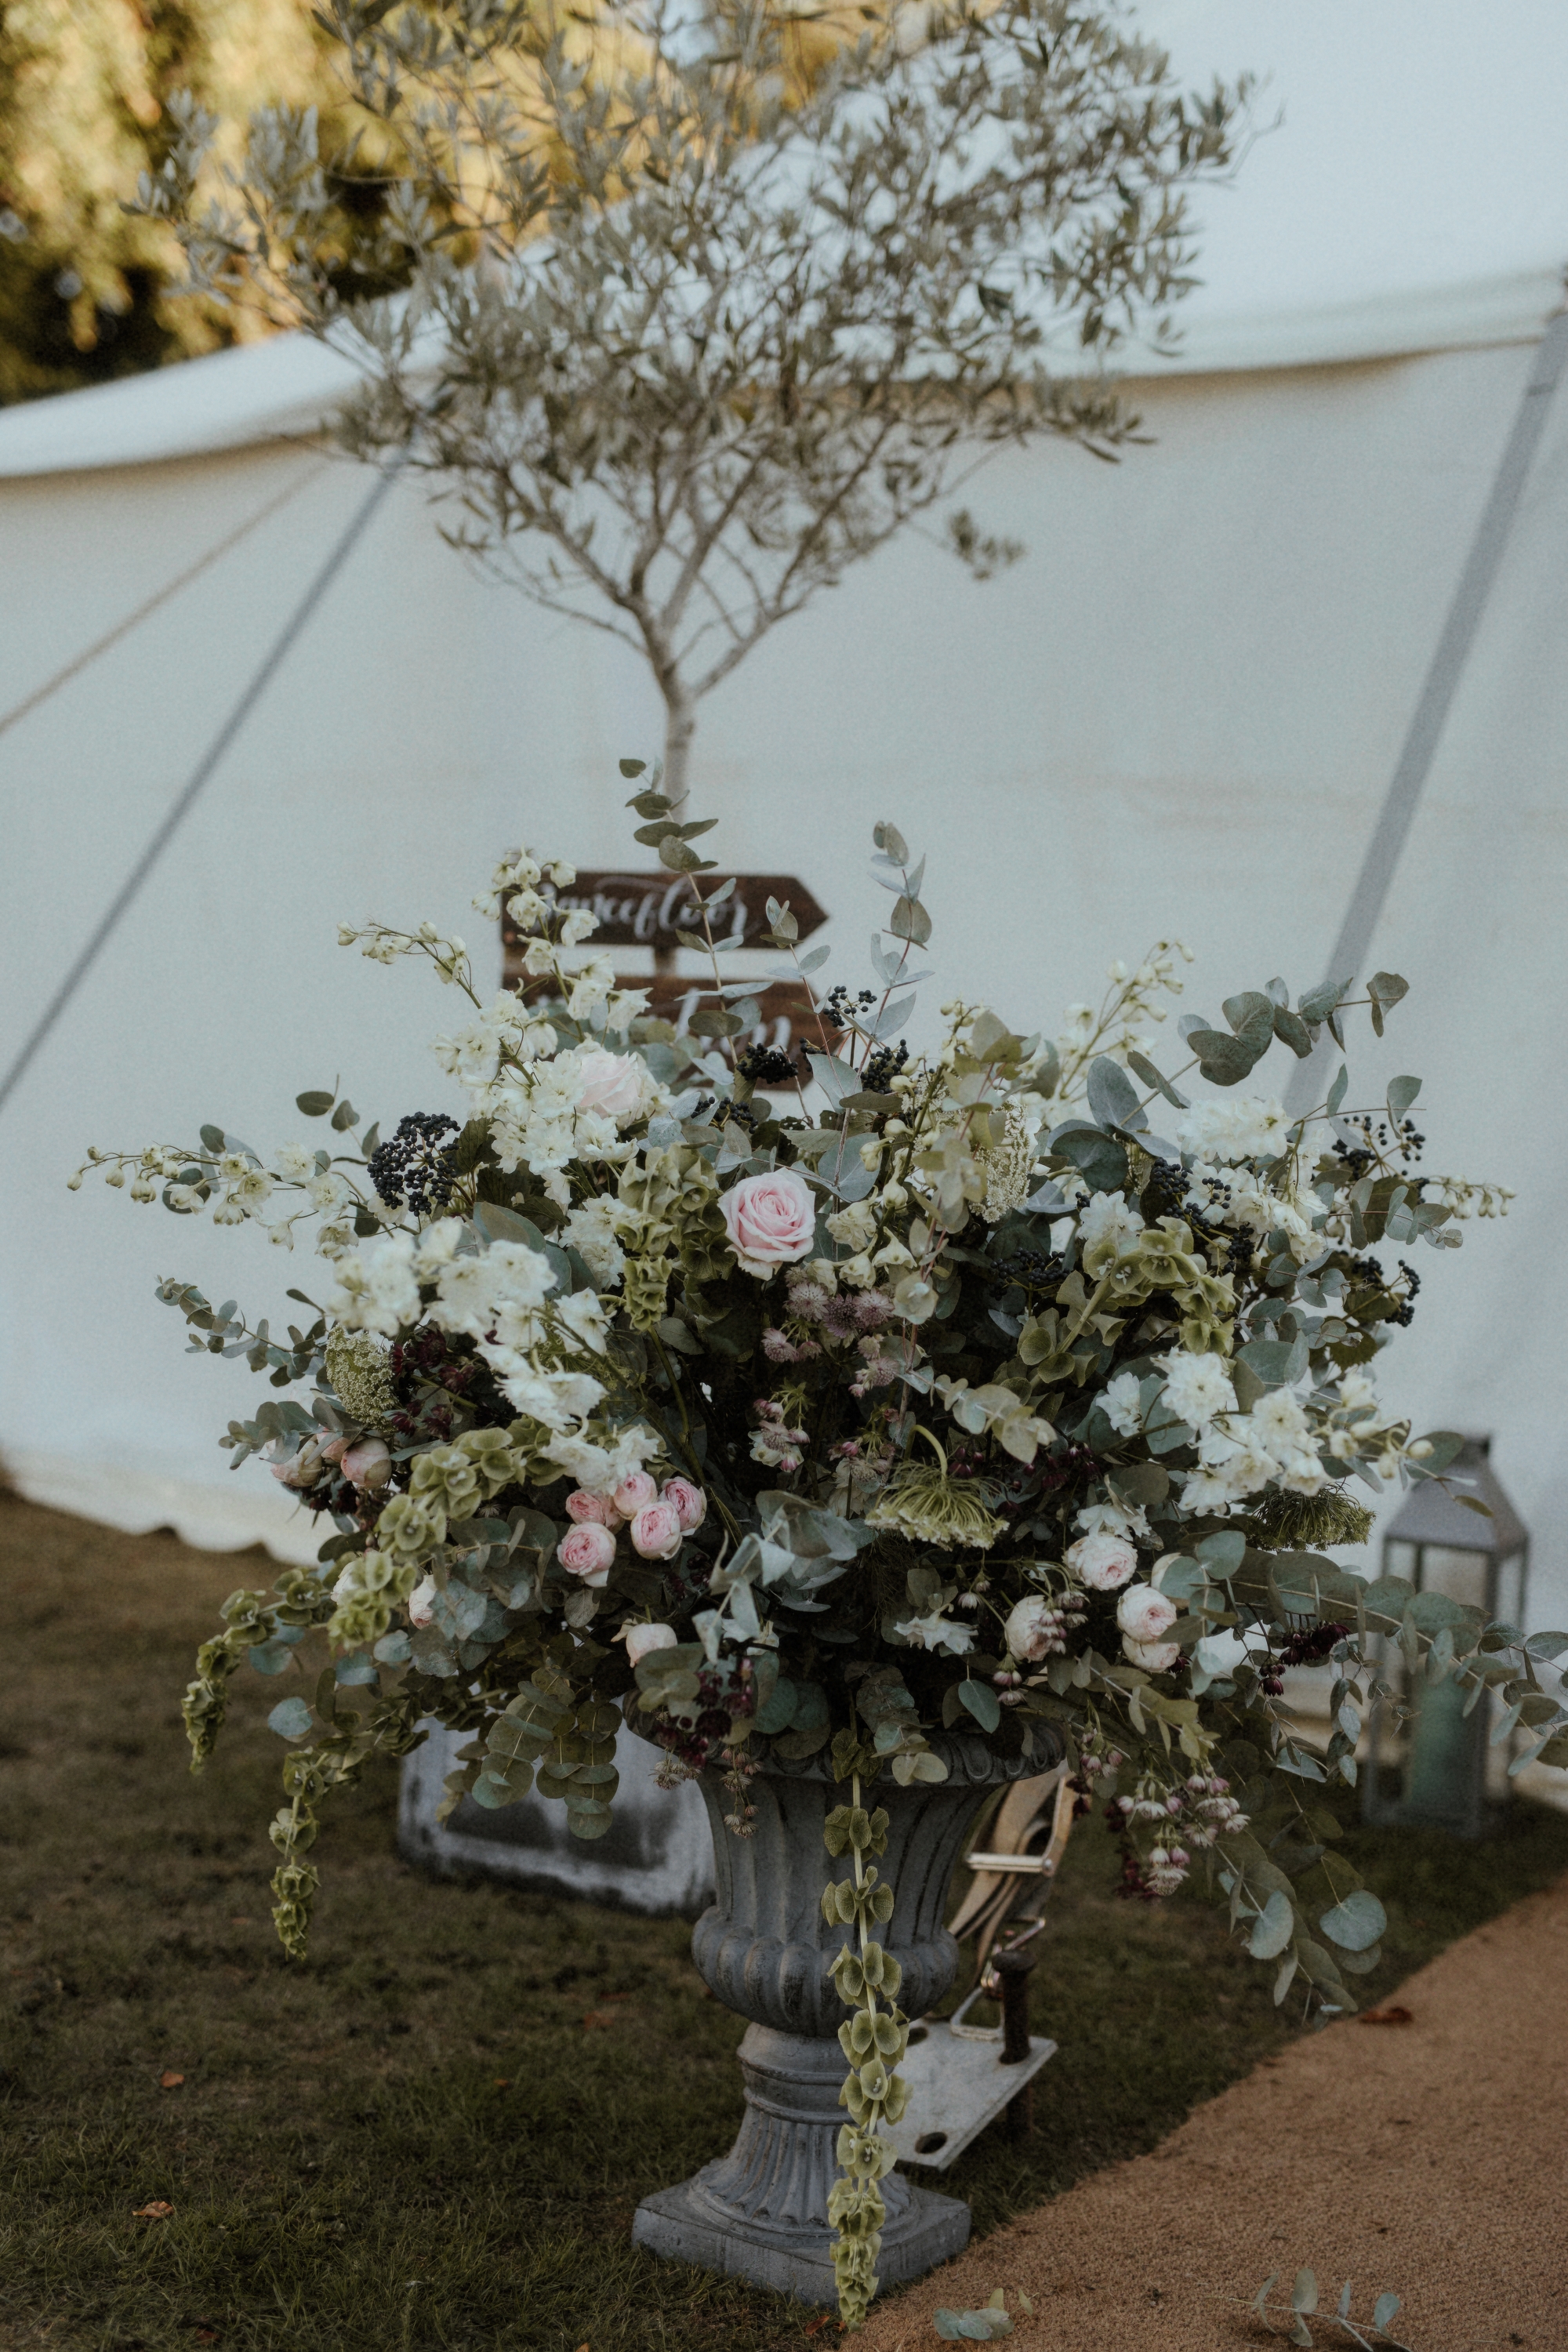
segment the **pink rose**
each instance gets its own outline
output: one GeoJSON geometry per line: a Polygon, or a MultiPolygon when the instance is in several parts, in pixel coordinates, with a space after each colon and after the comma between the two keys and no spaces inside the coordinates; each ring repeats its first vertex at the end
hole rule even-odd
{"type": "Polygon", "coordinates": [[[385,1444],[378,1438],[364,1438],[345,1450],[341,1458],[341,1466],[344,1475],[356,1488],[378,1490],[389,1482],[392,1470],[391,1454],[385,1444]]]}
{"type": "Polygon", "coordinates": [[[658,1489],[653,1477],[645,1472],[638,1471],[628,1475],[614,1490],[614,1507],[626,1519],[631,1519],[647,1506],[655,1502],[658,1497],[658,1489]]]}
{"type": "Polygon", "coordinates": [[[590,1522],[574,1526],[559,1542],[556,1555],[563,1568],[590,1587],[604,1587],[617,1551],[614,1536],[604,1525],[590,1522]]]}
{"type": "Polygon", "coordinates": [[[634,1549],[645,1559],[662,1559],[672,1558],[679,1550],[684,1534],[679,1511],[672,1502],[662,1500],[650,1503],[637,1512],[631,1521],[630,1537],[634,1549]]]}
{"type": "Polygon", "coordinates": [[[664,1623],[630,1624],[623,1631],[630,1663],[635,1667],[645,1655],[678,1645],[678,1637],[673,1628],[664,1623]]]}
{"type": "Polygon", "coordinates": [[[665,1481],[660,1499],[676,1508],[683,1531],[691,1532],[702,1525],[706,1516],[706,1496],[704,1491],[687,1479],[677,1476],[665,1481]]]}
{"type": "Polygon", "coordinates": [[[610,1499],[579,1489],[568,1495],[564,1507],[568,1517],[578,1525],[595,1524],[614,1529],[623,1523],[623,1517],[610,1499]]]}
{"type": "Polygon", "coordinates": [[[1142,1583],[1130,1584],[1121,1594],[1117,1608],[1117,1624],[1124,1635],[1142,1644],[1156,1643],[1176,1621],[1177,1608],[1165,1595],[1142,1583]]]}
{"type": "Polygon", "coordinates": [[[721,1196],[720,1204],[731,1246],[742,1271],[763,1279],[779,1265],[808,1257],[815,1244],[816,1212],[813,1195],[805,1180],[794,1169],[782,1169],[744,1177],[721,1196]]]}
{"type": "Polygon", "coordinates": [[[1131,1579],[1138,1567],[1136,1549],[1121,1538],[1101,1534],[1090,1534],[1078,1539],[1065,1554],[1067,1567],[1089,1589],[1103,1592],[1116,1591],[1131,1579]]]}
{"type": "Polygon", "coordinates": [[[620,1127],[637,1119],[647,1108],[654,1090],[647,1066],[635,1055],[616,1055],[599,1048],[590,1048],[579,1054],[578,1064],[584,1081],[579,1108],[605,1115],[620,1127]]]}
{"type": "Polygon", "coordinates": [[[340,1434],[321,1447],[321,1459],[334,1465],[341,1465],[351,1441],[346,1436],[340,1434]]]}
{"type": "Polygon", "coordinates": [[[1123,1635],[1123,1651],[1131,1664],[1152,1675],[1166,1672],[1175,1665],[1181,1655],[1179,1643],[1164,1642],[1143,1642],[1123,1635]]]}

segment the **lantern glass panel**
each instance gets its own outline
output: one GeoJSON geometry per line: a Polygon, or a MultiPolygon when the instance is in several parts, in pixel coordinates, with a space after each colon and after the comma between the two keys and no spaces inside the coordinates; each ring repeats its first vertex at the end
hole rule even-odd
{"type": "Polygon", "coordinates": [[[1499,1563],[1498,1590],[1495,1614],[1500,1621],[1517,1628],[1522,1626],[1523,1590],[1525,1554],[1521,1548],[1499,1563]]]}
{"type": "Polygon", "coordinates": [[[1488,1576],[1490,1556],[1487,1551],[1434,1545],[1422,1547],[1420,1585],[1424,1591],[1440,1592],[1462,1605],[1486,1610],[1488,1596],[1488,1576]]]}
{"type": "Polygon", "coordinates": [[[1392,1538],[1385,1540],[1384,1548],[1384,1573],[1413,1583],[1416,1580],[1417,1548],[1413,1542],[1392,1538]]]}

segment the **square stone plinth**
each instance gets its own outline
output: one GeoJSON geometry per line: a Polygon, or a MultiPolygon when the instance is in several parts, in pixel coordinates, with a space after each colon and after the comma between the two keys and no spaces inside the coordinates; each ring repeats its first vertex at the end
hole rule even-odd
{"type": "MultiPolygon", "coordinates": [[[[699,2178],[647,2198],[637,2209],[633,2226],[633,2242],[668,2259],[683,2261],[714,2272],[742,2276],[755,2284],[814,2305],[831,2305],[837,2299],[829,2227],[770,2229],[762,2224],[726,2224],[704,2196],[699,2178]]],[[[884,2233],[877,2272],[883,2287],[908,2283],[957,2254],[966,2245],[972,2226],[969,2208],[962,2201],[911,2185],[909,2209],[884,2233]]]]}

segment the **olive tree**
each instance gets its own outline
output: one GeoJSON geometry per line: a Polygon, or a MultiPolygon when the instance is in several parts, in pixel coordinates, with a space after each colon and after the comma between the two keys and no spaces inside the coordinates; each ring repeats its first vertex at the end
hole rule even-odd
{"type": "MultiPolygon", "coordinates": [[[[1049,434],[1108,457],[1135,432],[1106,371],[1131,335],[1163,341],[1192,268],[1188,188],[1232,167],[1248,95],[1245,83],[1187,95],[1110,0],[1026,0],[811,11],[725,0],[564,10],[504,0],[333,0],[330,18],[361,129],[338,152],[321,153],[314,114],[280,106],[253,116],[242,169],[212,164],[213,119],[188,104],[165,165],[142,182],[139,204],[179,226],[195,289],[249,301],[354,352],[364,377],[340,425],[349,448],[369,459],[401,451],[453,504],[447,536],[547,607],[607,631],[644,656],[666,705],[666,791],[681,798],[698,707],[770,629],[955,490],[987,454],[1049,434]]],[[[1020,551],[959,511],[947,519],[950,543],[981,577],[1020,551]]]]}

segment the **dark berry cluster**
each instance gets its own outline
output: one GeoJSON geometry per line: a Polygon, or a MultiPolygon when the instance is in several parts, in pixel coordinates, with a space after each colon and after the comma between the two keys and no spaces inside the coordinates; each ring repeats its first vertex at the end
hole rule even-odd
{"type": "Polygon", "coordinates": [[[1184,1202],[1190,1179],[1181,1164],[1156,1158],[1143,1189],[1150,1213],[1154,1219],[1166,1214],[1184,1214],[1184,1202]]]}
{"type": "Polygon", "coordinates": [[[890,1045],[879,1046],[868,1056],[859,1076],[862,1090],[881,1093],[891,1093],[893,1079],[906,1068],[909,1057],[906,1041],[900,1040],[896,1049],[890,1045]]]}
{"type": "Polygon", "coordinates": [[[863,989],[854,995],[841,983],[835,986],[824,1002],[823,1015],[828,1025],[841,1029],[847,1027],[858,1017],[875,1005],[878,1000],[875,991],[863,989]]]}
{"type": "Polygon", "coordinates": [[[1328,1622],[1308,1628],[1290,1636],[1279,1650],[1276,1663],[1279,1668],[1317,1664],[1330,1655],[1338,1643],[1349,1638],[1351,1629],[1342,1623],[1328,1622]]]}
{"type": "Polygon", "coordinates": [[[1065,1261],[1060,1254],[1047,1254],[1026,1247],[996,1262],[996,1272],[1009,1283],[1029,1292],[1054,1291],[1065,1276],[1065,1261]]]}
{"type": "Polygon", "coordinates": [[[1408,1327],[1415,1318],[1415,1299],[1422,1286],[1421,1276],[1406,1261],[1397,1261],[1400,1273],[1405,1277],[1405,1286],[1402,1303],[1387,1319],[1392,1323],[1402,1328],[1408,1327]]]}
{"type": "Polygon", "coordinates": [[[765,1116],[748,1104],[729,1100],[721,1104],[716,1097],[706,1097],[700,1100],[690,1115],[693,1122],[706,1122],[714,1112],[721,1112],[720,1125],[731,1121],[743,1129],[748,1135],[753,1135],[765,1116]]]}
{"type": "Polygon", "coordinates": [[[1045,1458],[1040,1469],[1040,1486],[1043,1494],[1050,1494],[1072,1484],[1089,1482],[1100,1474],[1101,1466],[1099,1456],[1089,1446],[1070,1444],[1045,1458]]]}
{"type": "Polygon", "coordinates": [[[429,1395],[430,1389],[444,1391],[451,1397],[466,1398],[481,1376],[481,1368],[476,1358],[452,1356],[448,1336],[432,1323],[420,1326],[405,1341],[394,1344],[389,1354],[389,1369],[404,1405],[389,1418],[391,1430],[398,1437],[408,1441],[447,1437],[452,1426],[452,1408],[441,1398],[429,1395]],[[416,1388],[422,1382],[426,1391],[422,1403],[417,1402],[416,1388]]]}
{"type": "Polygon", "coordinates": [[[1341,1152],[1355,1181],[1390,1150],[1396,1151],[1407,1163],[1418,1160],[1427,1140],[1410,1119],[1373,1122],[1370,1115],[1363,1115],[1347,1122],[1367,1138],[1366,1147],[1352,1147],[1341,1152]]]}
{"type": "Polygon", "coordinates": [[[458,1120],[444,1113],[412,1114],[400,1120],[394,1135],[381,1144],[367,1163],[371,1181],[381,1200],[390,1206],[405,1205],[416,1215],[436,1213],[448,1204],[458,1179],[452,1151],[441,1139],[458,1130],[458,1120]]]}
{"type": "Polygon", "coordinates": [[[807,1082],[809,1072],[799,1067],[789,1054],[776,1047],[755,1044],[740,1054],[736,1066],[739,1074],[754,1086],[764,1087],[784,1086],[807,1082]]]}

